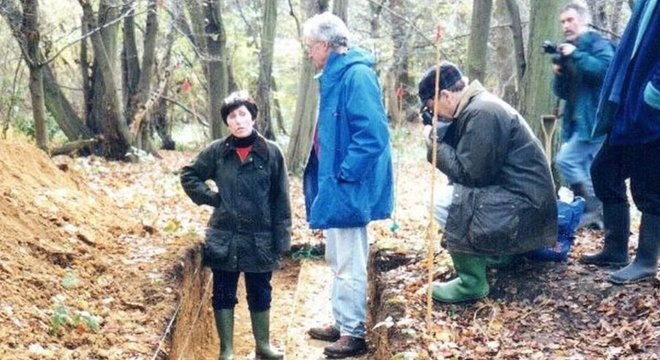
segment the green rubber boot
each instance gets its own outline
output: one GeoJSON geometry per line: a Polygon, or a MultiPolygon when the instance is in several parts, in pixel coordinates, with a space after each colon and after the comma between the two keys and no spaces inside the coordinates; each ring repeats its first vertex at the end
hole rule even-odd
{"type": "Polygon", "coordinates": [[[657,265],[660,252],[660,216],[647,213],[642,213],[642,218],[640,226],[639,241],[635,259],[631,264],[611,274],[607,280],[615,284],[621,285],[635,283],[655,278],[657,270],[657,265]]]}
{"type": "Polygon", "coordinates": [[[220,360],[233,360],[233,343],[234,321],[234,309],[223,309],[214,312],[217,332],[220,339],[220,360]]]}
{"type": "Polygon", "coordinates": [[[502,268],[506,268],[512,264],[515,257],[512,255],[504,255],[500,256],[488,256],[484,257],[484,258],[486,262],[486,266],[498,269],[502,268]]]}
{"type": "Polygon", "coordinates": [[[269,310],[259,312],[250,312],[252,327],[252,329],[256,344],[255,355],[256,353],[256,359],[283,359],[284,357],[283,353],[278,352],[272,348],[269,342],[269,335],[270,321],[269,310]]]}
{"type": "Polygon", "coordinates": [[[486,277],[486,258],[481,256],[462,253],[450,253],[458,277],[448,282],[441,283],[437,283],[432,286],[432,298],[436,301],[444,303],[455,303],[480,299],[488,295],[489,291],[489,286],[486,277]]]}

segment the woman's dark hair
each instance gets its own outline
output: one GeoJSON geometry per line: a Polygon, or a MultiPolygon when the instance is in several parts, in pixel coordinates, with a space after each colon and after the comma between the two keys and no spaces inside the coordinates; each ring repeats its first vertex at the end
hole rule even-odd
{"type": "Polygon", "coordinates": [[[223,121],[227,124],[227,118],[230,113],[241,106],[245,106],[250,113],[253,120],[256,120],[258,109],[256,104],[254,100],[248,95],[247,91],[241,90],[232,93],[224,99],[220,110],[223,121]]]}

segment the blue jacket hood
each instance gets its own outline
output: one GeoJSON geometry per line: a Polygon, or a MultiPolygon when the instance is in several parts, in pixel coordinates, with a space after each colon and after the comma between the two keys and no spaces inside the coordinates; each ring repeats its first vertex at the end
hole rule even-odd
{"type": "Polygon", "coordinates": [[[345,53],[331,52],[323,70],[322,78],[332,81],[341,78],[346,70],[357,64],[363,64],[372,69],[375,62],[373,56],[368,52],[360,48],[355,48],[351,48],[345,53]]]}

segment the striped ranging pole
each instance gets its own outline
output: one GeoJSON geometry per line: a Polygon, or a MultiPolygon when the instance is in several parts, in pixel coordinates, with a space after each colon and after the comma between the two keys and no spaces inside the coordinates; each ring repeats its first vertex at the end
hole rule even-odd
{"type": "Polygon", "coordinates": [[[440,46],[443,35],[443,31],[441,26],[437,24],[435,37],[436,49],[436,70],[432,125],[432,162],[431,189],[429,205],[429,221],[427,229],[427,257],[428,275],[427,298],[427,311],[426,315],[427,333],[431,336],[432,324],[432,307],[433,303],[432,296],[432,288],[434,269],[434,241],[435,237],[438,232],[438,228],[433,216],[435,199],[435,191],[437,155],[437,133],[438,111],[439,111],[438,104],[440,88],[440,46]]]}

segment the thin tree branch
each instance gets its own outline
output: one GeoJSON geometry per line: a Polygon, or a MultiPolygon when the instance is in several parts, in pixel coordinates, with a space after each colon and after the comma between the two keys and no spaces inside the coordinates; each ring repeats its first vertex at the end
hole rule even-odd
{"type": "Polygon", "coordinates": [[[11,120],[14,104],[16,100],[16,90],[19,76],[19,72],[22,77],[21,64],[21,59],[19,58],[16,68],[12,85],[12,95],[10,99],[10,103],[8,105],[7,116],[5,124],[3,126],[3,138],[6,139],[6,134],[11,120]]]}
{"type": "Polygon", "coordinates": [[[602,27],[597,26],[593,24],[589,24],[589,26],[602,33],[606,33],[617,40],[618,40],[622,37],[620,35],[610,30],[606,29],[602,27]]]}
{"type": "Polygon", "coordinates": [[[250,22],[246,17],[243,11],[244,6],[240,6],[242,2],[237,0],[236,2],[240,18],[242,19],[244,23],[248,30],[248,33],[252,35],[251,37],[252,37],[253,44],[258,44],[259,40],[256,34],[260,34],[261,33],[261,29],[254,29],[250,22]]]}
{"type": "Polygon", "coordinates": [[[289,15],[292,16],[296,24],[297,34],[298,37],[300,42],[302,42],[301,38],[300,40],[301,35],[301,31],[300,24],[299,20],[295,14],[291,0],[288,0],[289,7],[290,11],[289,10],[289,15]]]}
{"type": "Polygon", "coordinates": [[[123,14],[110,22],[106,23],[99,27],[93,29],[67,44],[58,50],[54,55],[42,62],[37,65],[43,66],[48,64],[56,59],[64,50],[91,36],[95,33],[104,29],[120,21],[129,16],[135,16],[143,14],[151,10],[146,10],[136,14],[132,14],[135,9],[135,5],[129,9],[123,14]]]}
{"type": "Polygon", "coordinates": [[[183,104],[176,100],[163,95],[159,97],[178,106],[184,110],[185,111],[192,115],[203,125],[207,127],[209,127],[209,125],[206,119],[201,115],[195,112],[183,104]]]}
{"type": "MultiPolygon", "coordinates": [[[[426,36],[426,34],[407,18],[404,16],[399,14],[393,10],[386,6],[374,0],[367,0],[375,5],[382,6],[382,8],[386,10],[392,15],[401,19],[419,34],[423,39],[427,41],[429,45],[436,47],[438,46],[432,39],[426,36]]],[[[440,51],[444,54],[442,55],[445,56],[444,52],[440,51]]]]}

